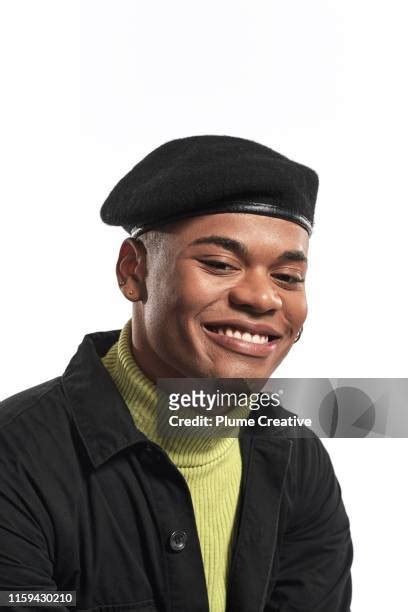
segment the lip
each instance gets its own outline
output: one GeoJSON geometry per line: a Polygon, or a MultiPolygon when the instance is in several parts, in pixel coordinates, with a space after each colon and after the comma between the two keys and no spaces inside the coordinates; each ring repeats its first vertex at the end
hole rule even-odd
{"type": "Polygon", "coordinates": [[[202,324],[202,328],[205,334],[215,343],[224,348],[243,355],[258,357],[269,357],[276,349],[278,344],[281,339],[282,335],[269,325],[262,324],[257,324],[250,322],[233,319],[219,321],[209,321],[202,324]],[[214,327],[235,327],[243,331],[247,331],[252,334],[267,335],[278,336],[266,344],[257,344],[237,338],[219,334],[208,329],[207,325],[214,327]]]}

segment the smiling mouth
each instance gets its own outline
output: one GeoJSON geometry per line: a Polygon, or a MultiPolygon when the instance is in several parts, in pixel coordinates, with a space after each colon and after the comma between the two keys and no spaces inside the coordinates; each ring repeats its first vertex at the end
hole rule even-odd
{"type": "Polygon", "coordinates": [[[240,329],[234,326],[214,326],[205,324],[204,326],[208,331],[229,337],[238,339],[247,342],[257,344],[267,344],[280,337],[279,336],[260,334],[253,334],[245,330],[240,329]]]}
{"type": "Polygon", "coordinates": [[[213,342],[223,349],[238,354],[251,358],[266,358],[276,351],[282,336],[260,333],[266,330],[259,330],[258,333],[250,332],[247,330],[231,324],[203,324],[202,327],[204,332],[209,338],[213,342]]]}
{"type": "Polygon", "coordinates": [[[267,357],[277,349],[278,344],[282,337],[279,334],[265,333],[271,330],[263,329],[257,330],[253,328],[250,332],[247,327],[242,326],[229,323],[223,323],[206,323],[202,325],[204,331],[210,339],[222,348],[233,352],[252,357],[264,358],[267,357]]]}

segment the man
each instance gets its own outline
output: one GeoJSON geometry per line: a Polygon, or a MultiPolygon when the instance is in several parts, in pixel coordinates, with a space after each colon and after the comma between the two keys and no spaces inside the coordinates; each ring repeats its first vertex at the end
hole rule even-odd
{"type": "Polygon", "coordinates": [[[176,140],[159,147],[133,168],[113,190],[100,212],[105,223],[123,226],[131,235],[121,246],[117,266],[117,282],[123,294],[132,304],[132,318],[121,331],[87,334],[63,376],[10,398],[1,404],[0,589],[76,591],[79,610],[151,610],[181,612],[347,612],[350,608],[350,569],[352,554],[349,524],[329,458],[317,437],[281,428],[255,431],[234,437],[163,435],[158,426],[163,415],[158,399],[161,378],[267,379],[300,337],[307,310],[304,280],[318,184],[316,172],[252,141],[232,137],[204,136],[176,140]]]}

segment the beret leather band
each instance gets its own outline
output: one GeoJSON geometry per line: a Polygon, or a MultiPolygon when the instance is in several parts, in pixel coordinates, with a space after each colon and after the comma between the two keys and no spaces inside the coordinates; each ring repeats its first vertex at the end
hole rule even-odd
{"type": "Polygon", "coordinates": [[[130,234],[134,239],[146,232],[163,225],[187,218],[209,214],[234,213],[247,213],[280,218],[294,222],[298,224],[304,228],[310,237],[312,230],[312,225],[306,217],[293,211],[288,211],[277,205],[266,203],[247,201],[235,201],[231,202],[218,203],[216,207],[201,209],[180,214],[176,217],[162,218],[159,223],[157,221],[147,222],[130,229],[130,234]]]}

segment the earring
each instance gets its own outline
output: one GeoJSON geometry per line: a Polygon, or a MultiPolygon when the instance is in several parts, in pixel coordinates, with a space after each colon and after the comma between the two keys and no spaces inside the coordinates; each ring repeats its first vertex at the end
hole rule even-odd
{"type": "Polygon", "coordinates": [[[134,291],[130,289],[128,292],[129,295],[133,295],[134,291]]]}
{"type": "Polygon", "coordinates": [[[119,286],[122,286],[126,284],[124,280],[122,280],[119,282],[119,286]]]}
{"type": "Polygon", "coordinates": [[[303,326],[302,326],[299,331],[294,341],[294,343],[298,342],[302,334],[303,330],[303,326]]]}

